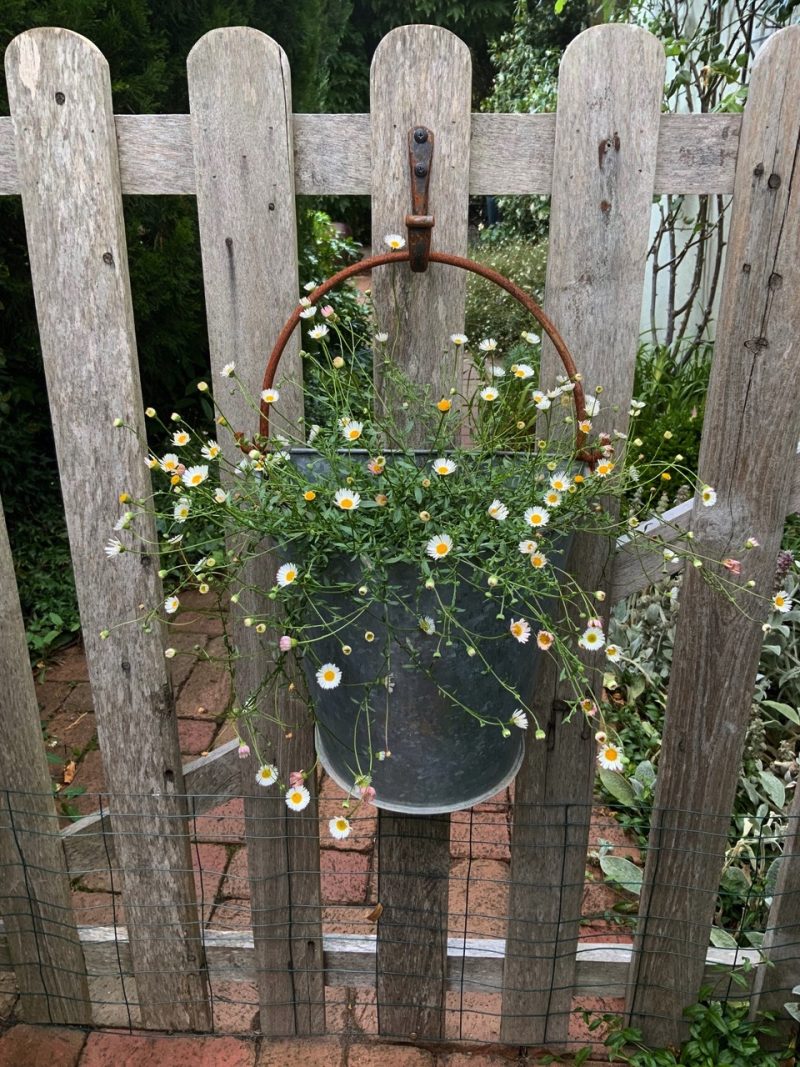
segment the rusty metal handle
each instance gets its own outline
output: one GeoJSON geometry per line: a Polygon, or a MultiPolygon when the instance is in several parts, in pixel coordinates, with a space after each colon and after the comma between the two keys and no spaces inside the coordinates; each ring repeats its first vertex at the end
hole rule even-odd
{"type": "MultiPolygon", "coordinates": [[[[465,257],[430,251],[429,261],[463,269],[484,277],[506,291],[534,317],[551,340],[562,362],[566,374],[575,384],[573,396],[578,423],[586,419],[585,395],[573,358],[555,325],[529,294],[497,272],[465,257]]],[[[409,250],[376,255],[344,268],[315,289],[309,296],[311,304],[315,304],[342,281],[380,266],[411,261],[409,250]]],[[[262,388],[266,390],[272,387],[280,359],[287,343],[298,323],[303,307],[299,305],[292,313],[279,334],[267,363],[262,388]]],[[[576,435],[576,459],[593,464],[599,457],[599,451],[583,449],[587,435],[578,428],[576,435]]],[[[260,408],[260,435],[266,439],[269,432],[269,405],[262,402],[260,408]]]]}

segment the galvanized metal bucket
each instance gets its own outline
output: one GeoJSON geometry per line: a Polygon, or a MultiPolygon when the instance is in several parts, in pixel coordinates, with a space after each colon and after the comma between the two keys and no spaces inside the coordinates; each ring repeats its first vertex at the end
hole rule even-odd
{"type": "MultiPolygon", "coordinates": [[[[467,808],[493,797],[513,780],[523,759],[525,732],[513,726],[506,737],[499,723],[508,721],[516,708],[532,701],[541,654],[534,644],[520,645],[515,639],[482,641],[481,637],[496,638],[504,624],[498,620],[499,600],[467,582],[457,588],[437,582],[436,591],[426,589],[418,567],[397,563],[380,569],[373,580],[384,584],[370,590],[370,605],[353,625],[341,625],[340,620],[352,614],[357,587],[365,580],[362,566],[343,557],[332,560],[318,579],[331,590],[315,594],[313,655],[302,659],[315,710],[317,752],[323,767],[344,790],[351,791],[356,776],[369,774],[376,793],[374,803],[385,810],[419,814],[443,813],[467,808]],[[425,633],[419,623],[427,615],[439,624],[440,602],[453,603],[453,592],[460,617],[481,644],[483,658],[469,655],[462,639],[447,645],[440,633],[425,633]],[[342,682],[334,689],[322,690],[315,679],[318,665],[327,662],[337,663],[343,670],[342,682]],[[477,711],[489,722],[484,724],[467,709],[477,711]],[[342,646],[351,646],[351,654],[343,658],[342,646]]],[[[291,457],[311,482],[328,464],[312,450],[296,450],[291,457]]],[[[547,550],[553,563],[565,555],[566,544],[547,550]]],[[[421,463],[429,454],[418,453],[421,463]]]]}

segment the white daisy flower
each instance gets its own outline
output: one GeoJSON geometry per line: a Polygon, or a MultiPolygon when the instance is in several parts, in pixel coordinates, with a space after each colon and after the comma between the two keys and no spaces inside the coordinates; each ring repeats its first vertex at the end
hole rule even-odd
{"type": "Polygon", "coordinates": [[[181,497],[174,506],[173,516],[175,521],[180,522],[185,522],[189,516],[191,507],[190,502],[187,498],[181,497]]]}
{"type": "Polygon", "coordinates": [[[517,378],[523,380],[530,378],[534,375],[534,370],[530,365],[522,363],[523,364],[513,364],[511,367],[512,374],[517,378]]]}
{"type": "Polygon", "coordinates": [[[337,840],[344,840],[350,835],[351,829],[351,825],[348,819],[340,815],[329,820],[328,827],[330,835],[337,840]]]}
{"type": "Polygon", "coordinates": [[[457,465],[450,458],[437,458],[433,464],[433,468],[436,473],[441,476],[446,476],[455,472],[457,465]]]}
{"type": "Polygon", "coordinates": [[[533,345],[539,343],[541,337],[531,332],[527,332],[523,331],[521,334],[522,339],[528,343],[533,345]]]}
{"type": "Polygon", "coordinates": [[[544,630],[540,630],[537,634],[536,639],[537,647],[541,650],[546,651],[550,649],[554,643],[555,637],[551,632],[544,630]]]}
{"type": "Polygon", "coordinates": [[[342,673],[339,667],[332,663],[325,663],[316,671],[316,678],[317,682],[321,688],[328,690],[336,688],[341,683],[342,673]]]}
{"type": "Polygon", "coordinates": [[[223,504],[228,502],[228,498],[227,494],[221,487],[217,487],[214,494],[214,501],[219,504],[223,504]]]}
{"type": "Polygon", "coordinates": [[[497,341],[493,338],[487,338],[480,341],[478,347],[480,351],[487,352],[495,351],[497,348],[497,341]]]}
{"type": "Polygon", "coordinates": [[[434,560],[441,559],[448,555],[453,547],[453,542],[451,537],[446,534],[439,534],[430,538],[426,545],[426,553],[434,560]]]}
{"type": "Polygon", "coordinates": [[[285,587],[293,583],[298,576],[298,567],[293,563],[286,563],[279,568],[276,574],[276,582],[280,587],[285,587]]]}
{"type": "Polygon", "coordinates": [[[285,803],[290,810],[297,811],[301,811],[305,809],[310,802],[310,794],[307,788],[302,785],[296,785],[288,789],[285,796],[285,803]]]}
{"type": "Polygon", "coordinates": [[[273,388],[270,388],[262,391],[260,395],[262,402],[269,404],[277,402],[279,398],[279,391],[273,388]]]}
{"type": "Polygon", "coordinates": [[[636,417],[644,408],[646,406],[644,402],[633,399],[630,404],[629,415],[631,417],[636,417]]]}
{"type": "Polygon", "coordinates": [[[482,399],[489,402],[496,400],[499,394],[497,389],[490,386],[483,389],[479,394],[482,399]]]}
{"type": "Polygon", "coordinates": [[[306,309],[312,306],[311,301],[308,297],[302,297],[299,301],[299,306],[306,309]]]}
{"type": "Polygon", "coordinates": [[[600,410],[600,405],[598,401],[595,397],[587,395],[584,403],[586,415],[590,418],[596,417],[600,410]]]}
{"type": "Polygon", "coordinates": [[[466,335],[457,333],[451,335],[450,338],[451,342],[457,347],[466,345],[468,343],[468,339],[466,335]]]}
{"type": "Polygon", "coordinates": [[[209,469],[207,465],[200,465],[190,467],[183,473],[182,478],[183,483],[189,487],[195,487],[203,483],[208,477],[209,469]]]}
{"type": "Polygon", "coordinates": [[[219,444],[213,440],[208,440],[206,445],[201,450],[201,455],[205,458],[211,460],[215,459],[219,455],[221,450],[219,444]]]}
{"type": "Polygon", "coordinates": [[[180,544],[183,539],[184,535],[181,533],[170,537],[167,539],[167,543],[174,545],[180,544]]]}
{"type": "Polygon", "coordinates": [[[311,445],[318,435],[319,435],[321,428],[318,424],[312,424],[309,432],[307,438],[307,444],[311,445]]]}
{"type": "Polygon", "coordinates": [[[717,495],[715,489],[710,486],[706,485],[702,487],[701,494],[701,499],[704,506],[709,507],[713,506],[717,500],[717,495]]]}
{"type": "Polygon", "coordinates": [[[541,569],[547,565],[547,556],[543,553],[537,550],[530,554],[530,560],[531,566],[535,569],[541,569]]]}
{"type": "Polygon", "coordinates": [[[334,498],[334,504],[343,510],[353,510],[357,509],[360,503],[360,494],[343,488],[336,491],[334,498]]]}
{"type": "MultiPolygon", "coordinates": [[[[538,394],[539,399],[535,399],[535,406],[538,410],[545,411],[551,407],[552,403],[551,399],[547,395],[538,394]]],[[[538,395],[534,394],[534,398],[538,395]]]]}
{"type": "Polygon", "coordinates": [[[548,511],[544,508],[538,506],[529,508],[525,511],[524,516],[525,521],[531,526],[537,528],[547,526],[550,516],[548,511]]]}
{"type": "Polygon", "coordinates": [[[782,613],[785,613],[791,610],[793,601],[786,591],[780,591],[774,595],[772,602],[774,609],[782,613]]]}
{"type": "Polygon", "coordinates": [[[166,598],[164,604],[164,609],[167,614],[172,614],[176,612],[180,604],[179,598],[173,595],[166,598]]]}
{"type": "Polygon", "coordinates": [[[528,719],[526,713],[521,708],[517,708],[511,715],[511,721],[514,725],[523,730],[527,730],[528,726],[528,719]]]}
{"type": "Polygon", "coordinates": [[[496,363],[492,363],[490,367],[492,377],[497,378],[501,378],[505,377],[506,373],[505,368],[501,365],[496,363]]]}
{"type": "Polygon", "coordinates": [[[511,634],[519,643],[524,644],[528,642],[530,636],[531,630],[530,624],[524,619],[514,620],[513,618],[510,623],[509,630],[511,634]]]}
{"type": "Polygon", "coordinates": [[[518,548],[520,553],[524,555],[529,555],[535,551],[537,547],[537,542],[531,539],[527,539],[519,542],[518,548]]]}
{"type": "Polygon", "coordinates": [[[264,764],[258,768],[255,779],[258,784],[263,787],[269,787],[277,781],[279,776],[277,767],[269,764],[264,764]]]}
{"type": "Polygon", "coordinates": [[[498,499],[494,499],[487,510],[487,514],[491,517],[500,522],[504,521],[508,518],[509,511],[508,507],[498,499]]]}
{"type": "Polygon", "coordinates": [[[385,244],[392,250],[400,250],[405,247],[406,241],[400,234],[386,234],[383,239],[385,244]]]}
{"type": "Polygon", "coordinates": [[[328,335],[329,331],[327,325],[321,324],[316,326],[309,331],[309,336],[315,340],[319,340],[328,335]]]}
{"type": "Polygon", "coordinates": [[[118,538],[111,538],[104,547],[105,555],[110,558],[122,554],[125,550],[124,546],[118,538]]]}
{"type": "Polygon", "coordinates": [[[562,494],[554,489],[549,489],[544,496],[544,502],[549,507],[557,507],[562,501],[562,494]]]}
{"type": "Polygon", "coordinates": [[[423,616],[419,621],[419,627],[424,633],[430,635],[435,634],[436,630],[435,621],[431,616],[423,616]]]}
{"type": "Polygon", "coordinates": [[[563,471],[555,474],[551,477],[549,483],[551,488],[560,493],[568,491],[572,484],[570,477],[563,471]]]}
{"type": "Polygon", "coordinates": [[[126,511],[115,523],[113,529],[116,532],[129,528],[134,517],[134,512],[126,511]]]}
{"type": "Polygon", "coordinates": [[[355,441],[362,435],[363,429],[363,423],[352,420],[346,422],[342,428],[342,433],[347,441],[355,441]]]}
{"type": "Polygon", "coordinates": [[[608,770],[619,771],[623,770],[622,751],[620,747],[610,742],[606,742],[601,748],[598,754],[597,759],[601,767],[608,770]]]}
{"type": "Polygon", "coordinates": [[[181,447],[189,443],[190,439],[189,433],[185,431],[177,431],[173,434],[172,441],[173,445],[181,447]]]}
{"type": "Polygon", "coordinates": [[[614,470],[615,464],[609,460],[604,460],[596,464],[594,474],[600,478],[605,478],[614,470]]]}
{"type": "Polygon", "coordinates": [[[309,281],[303,285],[304,291],[309,292],[313,292],[313,290],[317,288],[317,283],[314,281],[309,281]]]}
{"type": "Polygon", "coordinates": [[[167,473],[174,473],[180,464],[179,457],[175,454],[169,453],[164,455],[160,461],[160,466],[163,471],[167,473]]]}
{"type": "Polygon", "coordinates": [[[621,658],[622,653],[618,646],[611,644],[607,646],[605,653],[607,659],[611,662],[618,662],[621,658]]]}
{"type": "Polygon", "coordinates": [[[220,372],[222,377],[229,378],[233,376],[235,371],[235,362],[230,362],[225,364],[220,372]]]}
{"type": "Polygon", "coordinates": [[[374,338],[377,343],[386,343],[389,336],[387,332],[379,332],[375,334],[374,338]]]}
{"type": "Polygon", "coordinates": [[[317,310],[316,306],[308,306],[303,309],[300,313],[299,317],[305,320],[313,318],[317,310]]]}
{"type": "Polygon", "coordinates": [[[599,650],[605,643],[605,637],[601,628],[596,626],[588,626],[578,640],[578,644],[583,648],[589,650],[599,650]]]}

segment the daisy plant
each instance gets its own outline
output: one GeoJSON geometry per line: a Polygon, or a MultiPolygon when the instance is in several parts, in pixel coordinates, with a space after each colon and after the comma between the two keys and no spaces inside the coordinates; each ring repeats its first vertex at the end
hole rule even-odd
{"type": "MultiPolygon", "coordinates": [[[[253,406],[252,426],[233,426],[217,397],[215,430],[196,431],[175,414],[163,423],[149,407],[149,426],[163,430],[164,450],[147,453],[154,490],[149,498],[127,501],[105,550],[111,567],[125,553],[160,554],[165,600],[144,610],[138,625],[179,624],[181,597],[197,590],[224,616],[243,594],[262,609],[243,619],[269,651],[270,667],[257,692],[239,694],[230,716],[239,735],[241,756],[254,755],[258,785],[282,791],[288,810],[301,812],[310,800],[304,781],[312,771],[278,767],[273,753],[260,750],[253,719],[278,705],[264,695],[287,685],[313,709],[327,691],[380,693],[391,711],[392,691],[403,684],[391,647],[404,649],[403,668],[430,672],[444,653],[477,665],[497,690],[492,706],[472,706],[470,692],[443,692],[459,712],[506,736],[520,730],[540,741],[545,735],[532,701],[496,664],[495,650],[503,645],[510,657],[553,657],[573,694],[572,713],[593,720],[600,768],[621,771],[626,759],[604,719],[603,664],[625,658],[626,650],[607,642],[599,605],[605,594],[580,588],[565,568],[565,552],[574,533],[641,540],[670,567],[681,556],[733,600],[743,586],[736,567],[699,557],[689,532],[667,526],[645,533],[641,525],[651,518],[638,503],[669,474],[692,478],[675,455],[642,456],[635,432],[592,434],[592,421],[605,405],[597,383],[589,383],[583,410],[574,410],[575,380],[562,377],[538,389],[539,336],[529,332],[506,354],[491,337],[473,339],[455,330],[440,341],[450,387],[443,396],[407,378],[396,362],[385,325],[373,317],[368,337],[324,307],[317,315],[303,295],[304,362],[310,419],[293,424],[280,416],[281,381],[260,393],[249,390],[231,362],[220,373],[253,406]],[[478,630],[460,606],[462,592],[487,598],[493,606],[491,629],[478,630]],[[255,591],[248,586],[248,562],[264,553],[266,537],[277,546],[265,587],[255,591]],[[577,424],[590,435],[591,464],[574,459],[577,424]],[[152,546],[140,533],[143,513],[155,514],[160,544],[152,546]],[[271,413],[271,437],[250,433],[264,407],[271,413]],[[390,575],[399,567],[411,576],[412,593],[398,590],[390,575]],[[389,636],[373,623],[376,616],[406,619],[389,636]],[[390,407],[374,392],[373,368],[393,401],[390,407]],[[336,560],[346,560],[350,571],[337,570],[336,560]]],[[[361,802],[376,797],[372,782],[376,764],[391,758],[394,722],[388,714],[368,751],[353,755],[352,791],[361,802]]],[[[693,479],[702,506],[715,506],[715,488],[693,479]]],[[[348,816],[330,820],[330,833],[339,839],[351,833],[348,816]]],[[[224,663],[233,674],[239,653],[230,638],[224,663]]],[[[779,592],[773,603],[779,613],[792,607],[788,594],[779,592]]],[[[166,656],[192,654],[173,648],[167,638],[166,656]]],[[[634,419],[643,405],[635,400],[629,412],[634,419]]]]}

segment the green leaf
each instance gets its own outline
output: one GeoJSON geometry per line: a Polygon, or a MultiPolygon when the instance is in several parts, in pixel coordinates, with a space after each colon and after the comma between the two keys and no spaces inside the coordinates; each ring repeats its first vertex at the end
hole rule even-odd
{"type": "Polygon", "coordinates": [[[555,0],[554,9],[554,13],[558,15],[562,13],[566,4],[566,0],[555,0]]]}
{"type": "Polygon", "coordinates": [[[652,788],[655,784],[656,778],[656,773],[653,765],[650,760],[644,760],[638,764],[634,772],[634,776],[639,782],[652,788]]]}
{"type": "Polygon", "coordinates": [[[759,771],[759,778],[768,797],[777,811],[782,811],[785,805],[785,784],[771,772],[767,771],[759,771]]]}
{"type": "Polygon", "coordinates": [[[607,855],[600,858],[600,867],[608,879],[619,884],[623,888],[632,894],[639,895],[642,887],[643,871],[626,858],[607,855]]]}
{"type": "Polygon", "coordinates": [[[633,789],[623,774],[619,772],[601,768],[598,775],[603,786],[618,802],[628,807],[635,806],[636,798],[633,789]]]}
{"type": "Polygon", "coordinates": [[[735,949],[739,946],[730,933],[719,927],[712,926],[710,934],[710,940],[713,945],[718,948],[728,948],[735,949]]]}
{"type": "Polygon", "coordinates": [[[794,1002],[784,1003],[784,1008],[791,1017],[800,1023],[800,1004],[794,1002]]]}
{"type": "Polygon", "coordinates": [[[800,726],[800,714],[797,709],[785,703],[771,700],[765,700],[761,702],[763,706],[778,712],[795,724],[800,726]]]}

